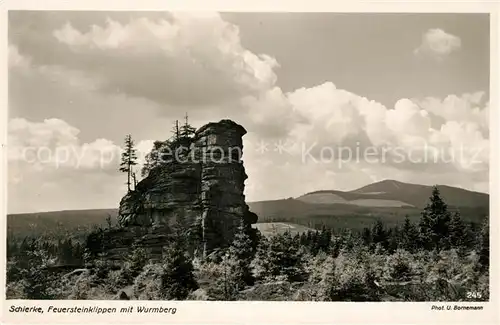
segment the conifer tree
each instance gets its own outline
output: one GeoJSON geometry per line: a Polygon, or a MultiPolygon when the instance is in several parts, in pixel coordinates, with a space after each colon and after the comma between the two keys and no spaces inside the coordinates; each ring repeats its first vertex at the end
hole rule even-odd
{"type": "Polygon", "coordinates": [[[337,291],[339,286],[337,278],[335,274],[335,260],[331,256],[326,259],[324,263],[325,268],[321,277],[321,281],[317,284],[318,298],[321,301],[333,301],[337,300],[337,291]]]}
{"type": "Polygon", "coordinates": [[[463,239],[463,243],[464,247],[469,248],[474,248],[477,238],[476,236],[475,225],[473,222],[464,222],[462,221],[464,228],[463,232],[464,236],[463,239]]]}
{"type": "Polygon", "coordinates": [[[134,190],[135,190],[137,186],[137,182],[136,173],[134,172],[133,171],[132,176],[134,186],[134,190]]]}
{"type": "Polygon", "coordinates": [[[372,230],[372,238],[373,244],[377,245],[378,244],[384,248],[385,249],[387,248],[388,244],[388,235],[386,230],[382,221],[378,219],[375,223],[372,230]]]}
{"type": "Polygon", "coordinates": [[[323,224],[321,231],[318,235],[317,242],[317,247],[318,251],[321,251],[328,252],[330,248],[332,236],[332,231],[329,229],[324,225],[323,224]]]}
{"type": "Polygon", "coordinates": [[[73,258],[73,244],[71,238],[70,238],[65,241],[63,241],[62,250],[62,261],[65,263],[71,263],[73,258]]]}
{"type": "Polygon", "coordinates": [[[417,249],[418,245],[419,238],[418,236],[418,232],[415,226],[410,220],[408,215],[406,215],[405,218],[404,223],[401,230],[401,247],[406,250],[410,252],[413,252],[417,249]]]}
{"type": "Polygon", "coordinates": [[[252,241],[247,232],[247,226],[242,219],[235,235],[235,237],[229,249],[229,257],[231,261],[230,268],[231,273],[241,288],[246,285],[251,285],[254,283],[254,279],[251,268],[250,266],[254,255],[253,245],[252,241]]]}
{"type": "Polygon", "coordinates": [[[270,241],[267,254],[267,259],[264,266],[265,272],[268,276],[277,276],[282,275],[286,276],[288,280],[293,281],[299,279],[303,274],[303,263],[301,254],[298,246],[293,241],[290,233],[288,231],[282,234],[273,236],[270,241]]]}
{"type": "Polygon", "coordinates": [[[449,242],[451,246],[451,247],[456,248],[464,246],[466,244],[465,233],[465,228],[463,223],[460,217],[460,213],[459,212],[455,212],[452,216],[449,225],[449,242]]]}
{"type": "Polygon", "coordinates": [[[401,231],[400,227],[396,225],[395,227],[388,229],[387,234],[388,240],[388,248],[390,252],[393,252],[397,250],[400,245],[401,241],[401,231]]]}
{"type": "Polygon", "coordinates": [[[27,264],[20,268],[21,276],[23,279],[22,286],[26,299],[35,300],[53,299],[49,291],[49,280],[47,272],[45,268],[47,265],[47,254],[36,247],[36,243],[32,242],[35,244],[32,250],[27,253],[27,264]]]}
{"type": "Polygon", "coordinates": [[[362,240],[364,245],[369,246],[371,246],[372,242],[372,236],[370,228],[364,227],[366,228],[363,228],[361,235],[362,240]]]}
{"type": "Polygon", "coordinates": [[[425,213],[422,213],[420,218],[418,232],[419,230],[418,239],[419,247],[420,247],[424,249],[429,250],[433,248],[432,233],[432,224],[429,215],[425,213]]]}
{"type": "Polygon", "coordinates": [[[489,219],[487,218],[483,221],[476,250],[479,255],[479,270],[483,272],[487,272],[489,268],[490,259],[489,254],[490,256],[490,251],[489,246],[490,248],[489,237],[489,219]]]}
{"type": "Polygon", "coordinates": [[[421,240],[428,241],[428,245],[424,241],[424,245],[437,250],[446,249],[449,245],[449,232],[450,214],[446,204],[442,199],[438,188],[434,185],[429,202],[422,213],[421,224],[420,222],[421,240]]]}
{"type": "Polygon", "coordinates": [[[180,131],[179,133],[180,137],[184,138],[191,138],[195,133],[196,129],[189,124],[187,112],[184,119],[186,119],[185,120],[184,124],[180,127],[180,131]]]}
{"type": "Polygon", "coordinates": [[[141,171],[141,175],[142,177],[146,177],[152,169],[156,167],[161,163],[163,159],[162,155],[161,150],[163,146],[168,145],[168,142],[156,141],[155,142],[154,140],[153,147],[149,153],[145,155],[145,163],[141,171]]]}
{"type": "Polygon", "coordinates": [[[208,287],[208,294],[213,298],[217,300],[228,301],[232,301],[237,300],[238,295],[239,291],[243,288],[245,284],[241,280],[238,274],[232,273],[235,268],[235,259],[231,257],[229,252],[227,252],[222,258],[220,265],[222,266],[222,273],[212,286],[208,287]]]}
{"type": "Polygon", "coordinates": [[[181,242],[175,241],[164,251],[162,267],[161,282],[161,294],[164,299],[169,300],[182,300],[186,299],[189,293],[199,288],[194,275],[194,268],[191,260],[187,257],[183,246],[181,242]]]}
{"type": "Polygon", "coordinates": [[[174,152],[180,145],[181,135],[181,131],[178,120],[175,120],[174,125],[172,131],[171,131],[173,135],[170,141],[171,145],[171,148],[174,152]]]}
{"type": "Polygon", "coordinates": [[[128,256],[128,260],[130,263],[130,269],[132,277],[135,277],[139,275],[142,271],[146,265],[148,261],[148,257],[146,252],[143,248],[137,247],[131,252],[132,253],[128,256]]]}
{"type": "Polygon", "coordinates": [[[131,190],[131,179],[134,165],[137,165],[137,159],[136,150],[134,147],[134,142],[131,137],[131,135],[127,135],[125,139],[125,147],[121,157],[120,172],[127,172],[127,184],[128,192],[132,191],[131,190]]]}

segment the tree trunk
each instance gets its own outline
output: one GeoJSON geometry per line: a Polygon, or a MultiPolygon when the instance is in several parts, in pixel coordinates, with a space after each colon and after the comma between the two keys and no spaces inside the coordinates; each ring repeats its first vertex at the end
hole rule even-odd
{"type": "Polygon", "coordinates": [[[130,187],[131,181],[130,183],[131,166],[129,162],[128,169],[128,176],[127,180],[128,192],[130,192],[130,187]]]}

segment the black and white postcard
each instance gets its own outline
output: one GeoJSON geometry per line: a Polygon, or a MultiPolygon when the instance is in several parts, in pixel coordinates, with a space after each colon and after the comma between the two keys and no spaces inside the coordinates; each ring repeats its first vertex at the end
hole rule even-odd
{"type": "Polygon", "coordinates": [[[143,3],[114,6],[91,2],[70,8],[68,2],[51,1],[47,9],[36,3],[15,5],[12,0],[3,13],[5,20],[5,138],[2,142],[5,182],[5,276],[3,319],[19,323],[79,322],[166,323],[308,323],[391,322],[391,315],[399,322],[492,323],[498,319],[495,267],[498,220],[494,155],[498,147],[496,109],[497,14],[495,5],[428,8],[419,12],[414,6],[353,8],[331,5],[325,10],[314,10],[260,9],[191,8],[143,3]]]}

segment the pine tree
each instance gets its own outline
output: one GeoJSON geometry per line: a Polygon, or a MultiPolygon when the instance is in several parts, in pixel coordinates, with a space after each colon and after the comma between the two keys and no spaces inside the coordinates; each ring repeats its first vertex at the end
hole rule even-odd
{"type": "Polygon", "coordinates": [[[169,300],[185,300],[191,291],[198,289],[198,285],[195,279],[194,272],[194,268],[191,260],[186,256],[184,248],[181,243],[175,241],[165,250],[162,264],[161,285],[161,294],[164,299],[169,300]]]}
{"type": "Polygon", "coordinates": [[[119,171],[127,173],[127,184],[128,192],[132,191],[130,186],[131,184],[132,171],[133,173],[132,167],[137,164],[137,159],[136,150],[134,147],[134,142],[131,137],[131,135],[127,135],[125,139],[125,148],[123,152],[122,152],[120,168],[119,171]]]}
{"type": "Polygon", "coordinates": [[[163,157],[162,152],[162,148],[167,147],[170,145],[169,141],[161,142],[163,141],[154,141],[153,146],[153,147],[149,153],[145,155],[145,163],[141,171],[141,175],[142,177],[146,177],[152,169],[153,169],[162,163],[165,157],[163,157]]]}
{"type": "Polygon", "coordinates": [[[73,250],[73,258],[74,264],[78,264],[79,265],[83,263],[83,250],[82,245],[78,242],[74,245],[73,250]]]}
{"type": "Polygon", "coordinates": [[[471,222],[463,222],[462,220],[462,222],[464,226],[463,234],[464,232],[463,243],[464,247],[467,248],[471,249],[475,246],[477,238],[476,239],[475,223],[471,222]]]}
{"type": "Polygon", "coordinates": [[[372,243],[372,236],[370,228],[364,227],[366,228],[363,228],[361,235],[362,240],[364,245],[370,247],[372,243]]]}
{"type": "Polygon", "coordinates": [[[446,204],[442,199],[438,188],[434,185],[429,202],[422,213],[421,232],[424,237],[423,240],[429,240],[430,247],[439,251],[448,247],[449,247],[449,225],[451,217],[446,204]]]}
{"type": "Polygon", "coordinates": [[[40,250],[34,241],[32,242],[32,250],[27,252],[28,263],[19,268],[21,272],[21,278],[23,278],[22,287],[26,299],[35,300],[53,299],[53,298],[49,291],[49,280],[47,272],[45,269],[48,263],[47,258],[47,253],[40,250]]]}
{"type": "Polygon", "coordinates": [[[403,226],[401,230],[401,236],[400,234],[401,242],[401,247],[406,250],[410,252],[414,252],[417,249],[418,245],[418,232],[416,228],[412,222],[410,220],[408,215],[406,215],[405,218],[403,226]]]}
{"type": "Polygon", "coordinates": [[[65,241],[63,241],[62,257],[62,261],[65,263],[71,263],[71,262],[73,258],[73,244],[71,238],[70,238],[65,241]]]}
{"type": "Polygon", "coordinates": [[[376,220],[372,230],[372,236],[373,244],[377,245],[378,244],[384,248],[385,249],[387,249],[388,245],[388,235],[383,223],[381,220],[376,220]]]}
{"type": "Polygon", "coordinates": [[[330,248],[331,243],[332,233],[330,229],[329,229],[324,225],[323,224],[321,231],[318,235],[317,241],[318,251],[321,251],[328,252],[330,248]]]}
{"type": "Polygon", "coordinates": [[[171,143],[171,149],[174,151],[180,146],[181,134],[179,123],[179,121],[177,120],[175,120],[174,125],[172,131],[171,131],[173,135],[170,141],[171,143]]]}
{"type": "Polygon", "coordinates": [[[185,119],[184,126],[183,124],[180,128],[180,132],[179,133],[180,137],[186,139],[186,138],[190,138],[195,134],[196,128],[192,127],[189,123],[188,118],[187,112],[184,119],[185,119]]]}
{"type": "Polygon", "coordinates": [[[134,190],[135,190],[137,186],[137,182],[136,173],[134,172],[133,171],[132,176],[134,186],[134,190]]]}
{"type": "Polygon", "coordinates": [[[490,251],[489,246],[490,248],[489,237],[489,219],[486,217],[484,221],[483,221],[476,250],[479,255],[479,270],[482,272],[488,272],[490,261],[490,251]]]}
{"type": "Polygon", "coordinates": [[[148,261],[148,257],[146,252],[143,248],[137,247],[131,252],[131,253],[128,258],[128,260],[130,263],[130,269],[132,277],[136,277],[137,276],[142,272],[148,261]]]}
{"type": "Polygon", "coordinates": [[[418,239],[419,247],[427,250],[431,250],[433,248],[432,235],[432,223],[428,214],[422,212],[421,217],[419,222],[418,235],[418,239]]]}
{"type": "Polygon", "coordinates": [[[337,300],[337,292],[339,285],[338,280],[335,273],[335,260],[330,256],[325,260],[324,265],[325,268],[321,277],[321,281],[317,284],[318,299],[321,301],[333,301],[337,300]]]}
{"type": "Polygon", "coordinates": [[[388,239],[388,248],[389,252],[395,252],[401,244],[401,231],[400,227],[396,225],[395,227],[388,229],[387,233],[388,239]]]}
{"type": "Polygon", "coordinates": [[[234,258],[231,258],[230,254],[228,251],[222,258],[221,265],[223,270],[220,276],[213,285],[208,288],[208,292],[209,296],[217,300],[226,301],[233,301],[237,300],[239,291],[244,287],[244,285],[238,275],[232,272],[235,268],[234,264],[235,262],[234,258]]]}
{"type": "Polygon", "coordinates": [[[451,247],[455,248],[462,247],[467,244],[466,243],[465,232],[465,228],[463,223],[460,217],[460,213],[459,212],[455,212],[452,216],[449,225],[449,240],[451,247]]]}
{"type": "Polygon", "coordinates": [[[303,274],[303,263],[301,254],[298,245],[294,244],[290,233],[288,231],[280,235],[276,235],[271,238],[264,267],[267,275],[272,277],[281,275],[286,276],[288,280],[293,281],[300,279],[303,274]]]}
{"type": "Polygon", "coordinates": [[[242,219],[236,233],[233,241],[229,249],[230,269],[231,273],[240,287],[244,287],[246,285],[253,285],[254,281],[251,268],[250,266],[254,255],[253,244],[247,230],[248,225],[246,225],[242,219]]]}

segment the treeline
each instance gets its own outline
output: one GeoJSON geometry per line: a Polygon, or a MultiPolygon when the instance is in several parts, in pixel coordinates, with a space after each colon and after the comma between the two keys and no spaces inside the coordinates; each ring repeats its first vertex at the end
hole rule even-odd
{"type": "MultiPolygon", "coordinates": [[[[280,215],[259,215],[259,222],[263,223],[270,222],[281,222],[292,223],[305,226],[313,229],[320,230],[324,227],[330,228],[336,233],[340,233],[347,230],[357,233],[361,232],[366,228],[371,228],[375,220],[380,220],[388,230],[397,227],[402,228],[406,216],[413,224],[418,224],[420,220],[422,211],[415,208],[407,209],[387,209],[375,208],[371,211],[359,212],[336,211],[335,214],[316,214],[312,213],[302,216],[280,215]]],[[[471,231],[475,231],[479,228],[484,217],[488,215],[487,209],[466,207],[448,207],[449,214],[459,213],[463,225],[471,231]]]]}
{"type": "Polygon", "coordinates": [[[43,251],[47,259],[52,260],[54,265],[80,265],[83,263],[84,249],[84,245],[77,241],[71,238],[54,240],[46,237],[26,237],[20,240],[10,237],[7,241],[7,258],[10,260],[16,260],[16,262],[23,263],[22,261],[30,258],[29,252],[39,251],[43,251]]]}
{"type": "Polygon", "coordinates": [[[441,198],[438,188],[434,187],[428,204],[422,212],[418,222],[413,222],[406,215],[402,226],[387,227],[380,219],[376,220],[371,227],[365,227],[356,231],[348,229],[334,229],[322,223],[320,231],[309,231],[298,236],[297,240],[304,246],[310,247],[314,253],[319,250],[328,251],[336,238],[347,238],[368,247],[373,252],[376,248],[392,252],[398,249],[404,249],[410,252],[415,252],[421,250],[439,250],[455,249],[468,250],[477,248],[482,244],[480,240],[487,240],[489,225],[488,218],[484,218],[483,224],[479,226],[475,223],[462,221],[459,211],[452,213],[448,210],[446,203],[441,198]]]}

